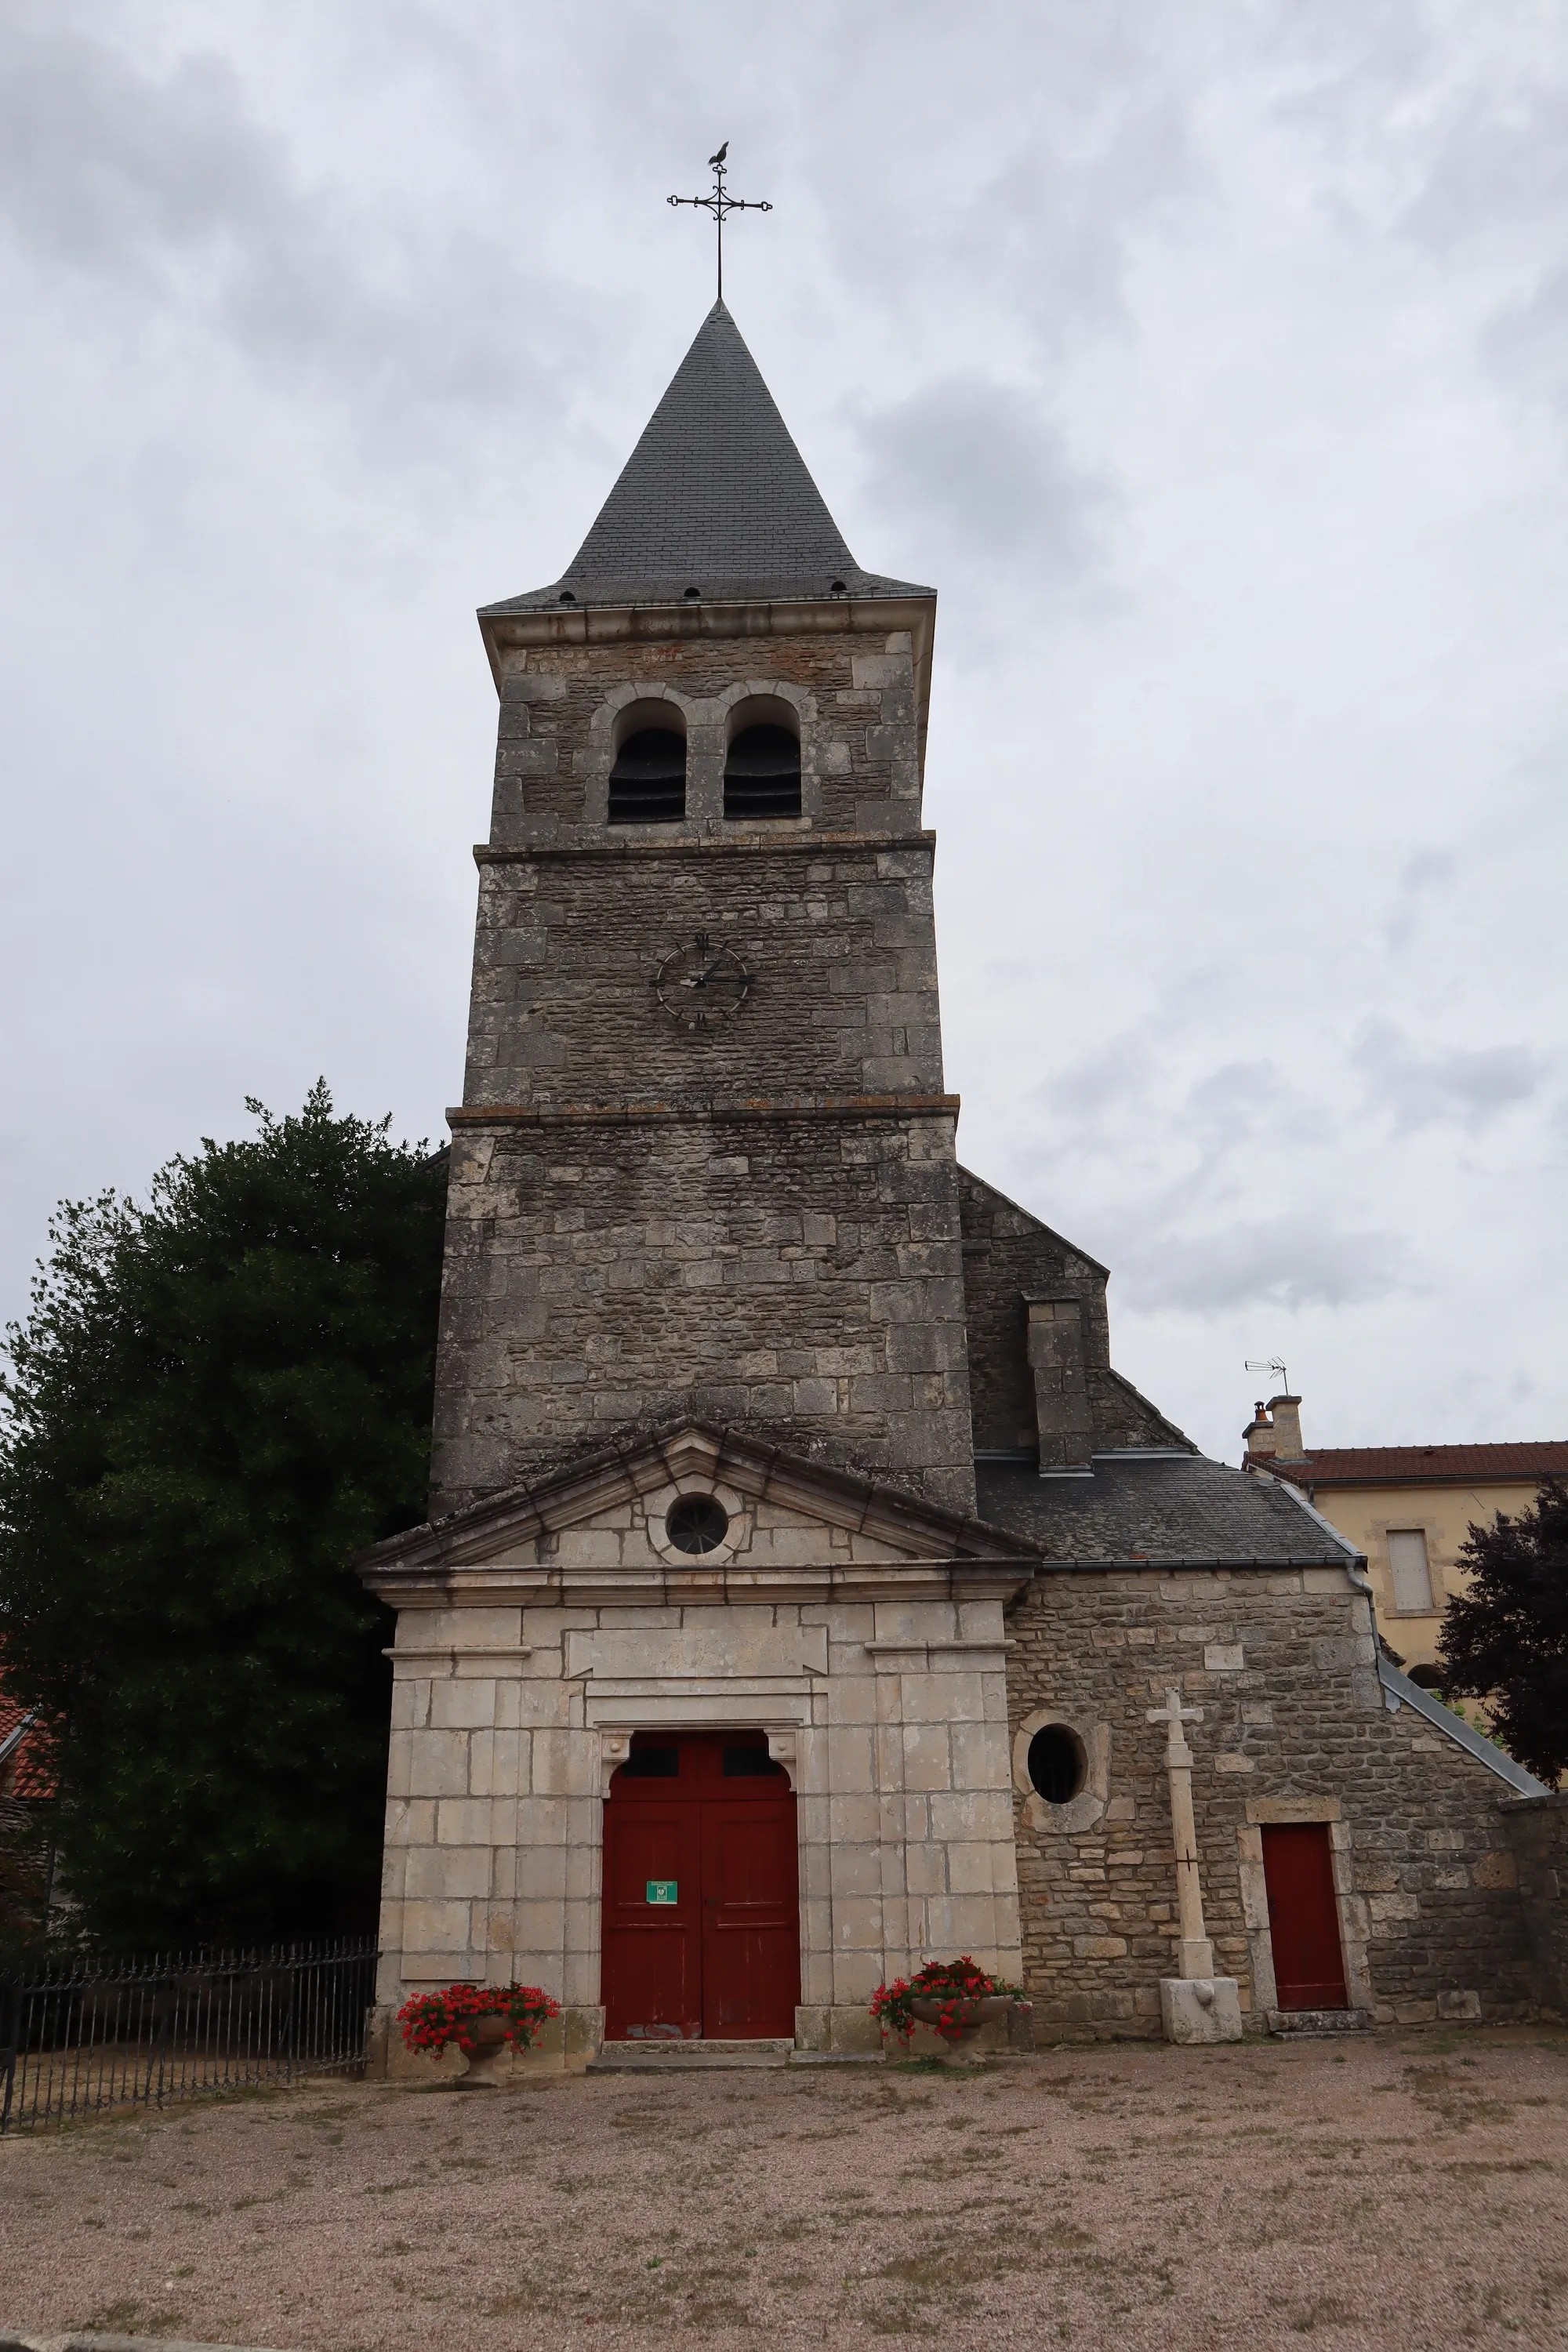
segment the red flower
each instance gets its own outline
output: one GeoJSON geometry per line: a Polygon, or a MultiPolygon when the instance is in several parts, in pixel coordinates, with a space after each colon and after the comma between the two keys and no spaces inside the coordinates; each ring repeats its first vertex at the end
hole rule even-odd
{"type": "Polygon", "coordinates": [[[561,2015],[559,2004],[541,1989],[512,1983],[501,1988],[459,1983],[437,1991],[413,1996],[399,2011],[397,2019],[407,2048],[440,2053],[452,2041],[468,2056],[479,2047],[471,2025],[481,2016],[502,2015],[508,2020],[503,2039],[524,2047],[531,2046],[542,2024],[561,2015]]]}

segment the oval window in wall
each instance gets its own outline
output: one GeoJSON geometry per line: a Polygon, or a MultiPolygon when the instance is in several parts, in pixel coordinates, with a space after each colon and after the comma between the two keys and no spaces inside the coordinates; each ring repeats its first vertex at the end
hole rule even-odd
{"type": "Polygon", "coordinates": [[[1083,1790],[1087,1778],[1087,1756],[1082,1742],[1068,1726],[1058,1723],[1047,1726],[1035,1734],[1028,1750],[1026,1769],[1033,1788],[1045,1801],[1054,1804],[1067,1804],[1083,1790]]]}

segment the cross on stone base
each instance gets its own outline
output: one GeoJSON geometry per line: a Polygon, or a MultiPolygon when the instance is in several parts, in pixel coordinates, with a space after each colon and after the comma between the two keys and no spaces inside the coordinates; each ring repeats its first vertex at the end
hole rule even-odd
{"type": "Polygon", "coordinates": [[[1178,1688],[1167,1689],[1165,1707],[1147,1709],[1146,1721],[1165,1724],[1168,1731],[1165,1758],[1169,1781],[1181,1935],[1178,1948],[1178,1975],[1184,1979],[1206,1979],[1214,1977],[1214,1951],[1205,1928],[1191,1787],[1194,1756],[1184,1737],[1185,1724],[1203,1721],[1203,1709],[1184,1706],[1178,1688]]]}
{"type": "Polygon", "coordinates": [[[1166,2039],[1180,2043],[1239,2042],[1243,2032],[1237,1979],[1215,1975],[1214,1948],[1205,1930],[1191,1785],[1194,1757],[1184,1737],[1185,1726],[1203,1721],[1203,1709],[1184,1706],[1178,1688],[1168,1687],[1165,1706],[1146,1710],[1146,1720],[1167,1726],[1165,1759],[1168,1774],[1180,1927],[1176,1975],[1160,1980],[1162,2021],[1166,2039]]]}

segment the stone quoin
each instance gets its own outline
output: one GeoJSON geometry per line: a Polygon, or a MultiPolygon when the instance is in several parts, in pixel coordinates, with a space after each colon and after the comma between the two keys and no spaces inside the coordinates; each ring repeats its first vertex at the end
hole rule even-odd
{"type": "Polygon", "coordinates": [[[1160,2033],[1163,1984],[1221,1993],[1248,2031],[1288,2030],[1310,1996],[1346,2021],[1528,2015],[1539,2000],[1504,1806],[1539,1784],[1393,1668],[1380,1648],[1363,1558],[1284,1481],[1214,1464],[1110,1366],[1105,1267],[959,1163],[942,1056],[930,835],[921,814],[936,594],[854,562],[723,303],[709,314],[577,556],[559,581],[479,614],[500,706],[491,832],[481,846],[467,1080],[454,1111],[429,1524],[377,1547],[361,1572],[396,1612],[380,1996],[384,2021],[409,1994],[454,1980],[537,1983],[563,2005],[544,2063],[582,2063],[643,2042],[872,2053],[877,1984],[962,1952],[1026,1988],[1037,2032],[1160,2033]],[[1168,1772],[1169,1693],[1203,1737],[1168,1772]]]}

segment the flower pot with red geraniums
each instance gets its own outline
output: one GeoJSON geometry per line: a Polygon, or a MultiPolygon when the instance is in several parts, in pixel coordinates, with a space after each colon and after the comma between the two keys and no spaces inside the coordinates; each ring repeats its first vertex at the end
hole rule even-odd
{"type": "Polygon", "coordinates": [[[929,1962],[910,1979],[900,1979],[879,1986],[869,2007],[885,2035],[895,2035],[907,2051],[917,2022],[931,2027],[952,2053],[973,2041],[984,2024],[1002,2019],[1023,1999],[1021,1989],[990,1973],[966,1956],[954,1960],[929,1962]]]}
{"type": "Polygon", "coordinates": [[[559,2004],[539,1988],[512,1984],[503,1987],[457,1984],[410,1999],[397,2013],[405,2048],[440,2059],[448,2044],[457,2044],[468,2063],[461,2082],[463,2088],[498,2087],[498,2068],[505,2047],[531,2047],[542,2025],[560,2015],[559,2004]]]}

